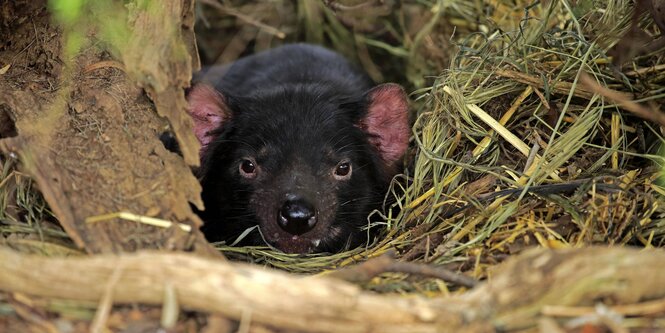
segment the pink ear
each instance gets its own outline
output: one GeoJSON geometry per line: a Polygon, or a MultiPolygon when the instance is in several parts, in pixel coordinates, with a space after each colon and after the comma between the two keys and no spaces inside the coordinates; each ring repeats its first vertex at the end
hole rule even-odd
{"type": "Polygon", "coordinates": [[[392,83],[387,83],[375,87],[366,93],[366,97],[369,103],[366,116],[361,121],[360,127],[371,135],[370,141],[378,150],[382,158],[388,167],[393,168],[397,161],[401,159],[407,149],[410,133],[410,129],[408,119],[408,102],[407,97],[403,89],[400,85],[392,83]]]}
{"type": "Polygon", "coordinates": [[[208,145],[215,138],[209,133],[218,128],[222,123],[230,118],[230,114],[224,96],[214,88],[206,84],[195,84],[189,92],[187,96],[188,104],[188,111],[194,122],[194,132],[201,144],[201,149],[200,154],[203,155],[208,145]]]}

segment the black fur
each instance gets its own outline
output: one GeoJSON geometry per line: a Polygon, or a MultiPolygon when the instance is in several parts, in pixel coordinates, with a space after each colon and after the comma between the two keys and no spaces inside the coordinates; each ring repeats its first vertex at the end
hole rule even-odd
{"type": "Polygon", "coordinates": [[[358,126],[367,109],[368,102],[365,93],[375,85],[367,76],[338,54],[320,47],[302,44],[293,44],[239,60],[231,66],[220,81],[212,84],[223,96],[232,116],[210,135],[217,136],[206,149],[198,175],[202,183],[205,208],[200,214],[205,222],[202,230],[209,240],[233,242],[245,229],[260,225],[262,235],[255,229],[240,244],[263,244],[265,239],[272,245],[286,252],[335,252],[367,242],[368,213],[381,206],[391,175],[386,173],[380,154],[368,140],[369,135],[358,126]],[[317,226],[310,232],[295,237],[283,232],[275,221],[286,197],[295,193],[312,202],[317,212],[317,226]],[[239,165],[247,158],[255,159],[258,170],[254,179],[243,178],[239,172],[239,165]],[[351,179],[339,180],[332,176],[335,169],[342,160],[349,160],[352,166],[351,179]]]}

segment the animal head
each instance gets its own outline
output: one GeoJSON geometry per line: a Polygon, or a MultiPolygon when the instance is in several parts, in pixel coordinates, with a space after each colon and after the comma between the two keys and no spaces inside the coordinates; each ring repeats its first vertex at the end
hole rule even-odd
{"type": "Polygon", "coordinates": [[[407,148],[410,129],[408,122],[408,100],[402,88],[395,84],[382,84],[356,96],[337,96],[324,87],[309,84],[295,87],[267,89],[249,96],[232,96],[224,94],[205,84],[196,84],[188,94],[189,111],[194,121],[195,132],[202,145],[201,151],[202,165],[198,172],[203,188],[203,197],[206,209],[202,214],[205,224],[202,230],[210,240],[233,240],[249,227],[258,226],[260,233],[255,231],[246,236],[244,244],[260,244],[263,240],[272,246],[289,253],[334,252],[349,246],[356,246],[367,238],[367,232],[361,230],[368,224],[367,215],[381,204],[390,179],[398,171],[402,157],[407,148]]]}

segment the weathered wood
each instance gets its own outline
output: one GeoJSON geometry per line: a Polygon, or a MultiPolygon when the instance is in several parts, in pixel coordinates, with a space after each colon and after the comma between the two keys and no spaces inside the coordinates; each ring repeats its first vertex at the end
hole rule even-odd
{"type": "Polygon", "coordinates": [[[135,303],[162,304],[165,286],[170,286],[176,290],[179,303],[186,309],[219,313],[237,321],[249,312],[253,322],[283,329],[324,332],[489,332],[499,329],[505,331],[534,328],[544,306],[590,306],[602,301],[608,305],[633,303],[665,297],[665,250],[642,251],[624,248],[589,248],[558,251],[536,249],[515,257],[500,266],[488,282],[463,295],[444,299],[373,294],[344,281],[323,277],[303,277],[246,265],[218,261],[180,253],[169,254],[148,252],[129,255],[68,258],[48,258],[21,254],[5,249],[0,250],[0,289],[39,296],[99,302],[114,273],[119,278],[113,287],[113,302],[118,303],[135,303]]]}
{"type": "MultiPolygon", "coordinates": [[[[200,69],[200,65],[194,33],[194,0],[164,1],[146,1],[138,0],[131,5],[127,5],[129,22],[127,23],[132,34],[126,44],[117,44],[119,53],[127,72],[140,86],[146,90],[155,104],[157,112],[169,120],[186,163],[193,166],[199,166],[199,152],[200,144],[194,134],[192,120],[185,111],[187,104],[183,89],[189,87],[192,73],[200,69]]],[[[108,13],[101,12],[96,14],[102,16],[108,13]]]]}
{"type": "Polygon", "coordinates": [[[362,291],[354,285],[336,279],[297,276],[243,264],[235,264],[178,253],[169,254],[149,252],[117,256],[98,256],[71,258],[50,258],[23,255],[9,250],[0,250],[0,289],[48,297],[92,301],[99,301],[114,272],[120,275],[113,289],[113,300],[117,303],[138,303],[159,304],[163,301],[165,287],[169,285],[175,288],[179,304],[186,309],[220,313],[234,319],[240,319],[245,312],[250,312],[252,321],[286,329],[322,332],[444,332],[446,327],[458,327],[462,321],[460,315],[419,297],[382,296],[362,291]],[[72,271],[85,273],[72,275],[72,271]]]}
{"type": "Polygon", "coordinates": [[[199,65],[193,34],[193,3],[188,0],[160,2],[138,0],[122,3],[108,2],[117,12],[102,5],[91,5],[83,15],[114,18],[114,23],[126,26],[130,39],[113,42],[97,25],[106,21],[81,19],[79,29],[87,39],[75,58],[64,51],[69,34],[55,24],[43,1],[29,2],[30,10],[21,10],[23,17],[3,17],[16,31],[0,39],[17,38],[0,51],[0,63],[10,65],[0,79],[0,108],[14,121],[18,136],[0,139],[0,151],[20,158],[22,170],[33,178],[60,223],[77,245],[90,253],[131,251],[144,248],[191,249],[219,255],[203,238],[198,229],[202,222],[192,210],[190,202],[202,209],[200,186],[188,165],[197,165],[199,144],[193,132],[191,120],[185,111],[186,103],[184,92],[192,73],[199,65]],[[193,233],[182,233],[179,228],[164,229],[116,219],[91,224],[85,222],[87,217],[116,213],[122,211],[154,217],[191,225],[193,233]],[[158,138],[168,124],[163,117],[169,120],[186,160],[166,150],[158,138]]]}
{"type": "Polygon", "coordinates": [[[462,298],[474,304],[472,308],[480,309],[485,308],[494,313],[492,320],[495,325],[503,330],[517,330],[535,325],[544,306],[595,306],[599,301],[608,305],[621,304],[631,304],[643,301],[665,297],[665,251],[652,249],[593,247],[595,248],[571,249],[554,251],[539,249],[529,251],[508,260],[497,268],[491,276],[489,282],[473,290],[462,298]]]}

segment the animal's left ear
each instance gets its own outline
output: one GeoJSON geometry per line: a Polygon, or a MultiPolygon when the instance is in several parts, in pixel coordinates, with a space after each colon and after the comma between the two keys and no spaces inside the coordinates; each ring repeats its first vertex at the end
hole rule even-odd
{"type": "Polygon", "coordinates": [[[393,169],[407,150],[410,133],[410,128],[408,118],[408,101],[407,96],[403,89],[400,85],[392,83],[385,83],[377,86],[365,93],[365,97],[367,108],[367,112],[360,122],[360,128],[368,133],[370,142],[376,147],[387,167],[393,169]]]}

